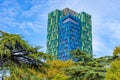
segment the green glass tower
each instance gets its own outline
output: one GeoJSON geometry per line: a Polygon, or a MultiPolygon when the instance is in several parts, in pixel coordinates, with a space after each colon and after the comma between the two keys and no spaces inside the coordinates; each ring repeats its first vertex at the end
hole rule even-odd
{"type": "Polygon", "coordinates": [[[78,14],[78,13],[68,8],[64,8],[66,9],[60,10],[57,9],[48,14],[48,18],[47,35],[47,53],[48,53],[55,57],[55,59],[58,59],[65,60],[69,59],[69,51],[74,50],[78,48],[79,48],[83,51],[90,55],[92,58],[92,32],[91,17],[90,15],[84,12],[78,14]],[[62,54],[61,52],[62,50],[62,54]]]}
{"type": "Polygon", "coordinates": [[[76,15],[80,20],[81,22],[81,41],[82,43],[81,50],[86,52],[87,53],[92,57],[93,53],[92,55],[92,28],[91,15],[88,14],[84,12],[81,13],[76,15]]]}

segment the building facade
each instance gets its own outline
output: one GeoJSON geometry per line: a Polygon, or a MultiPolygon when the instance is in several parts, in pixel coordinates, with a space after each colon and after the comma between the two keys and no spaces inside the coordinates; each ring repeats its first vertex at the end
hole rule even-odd
{"type": "Polygon", "coordinates": [[[84,12],[78,14],[78,13],[68,8],[66,8],[62,10],[57,10],[57,9],[48,14],[48,18],[47,35],[47,53],[48,53],[55,57],[55,59],[65,60],[70,59],[71,55],[70,57],[70,51],[73,50],[77,50],[75,49],[79,48],[83,51],[85,52],[92,57],[92,31],[91,20],[91,16],[88,14],[84,12]]]}

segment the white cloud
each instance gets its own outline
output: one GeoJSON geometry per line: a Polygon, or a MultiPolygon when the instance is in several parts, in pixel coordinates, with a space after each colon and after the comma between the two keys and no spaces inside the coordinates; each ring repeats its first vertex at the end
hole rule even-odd
{"type": "Polygon", "coordinates": [[[37,15],[40,14],[41,8],[42,5],[38,4],[40,5],[33,5],[29,10],[22,12],[22,16],[27,17],[31,17],[32,15],[32,17],[37,15]]]}
{"type": "Polygon", "coordinates": [[[105,44],[104,45],[104,41],[103,43],[101,39],[94,38],[93,43],[93,53],[95,54],[92,54],[96,56],[95,57],[108,56],[112,55],[112,49],[110,48],[105,44]]]}
{"type": "Polygon", "coordinates": [[[0,10],[0,27],[1,25],[0,29],[2,29],[7,30],[4,28],[9,28],[10,31],[16,31],[14,30],[23,31],[20,33],[28,34],[28,35],[32,34],[32,32],[39,34],[40,36],[44,36],[39,39],[45,43],[39,42],[42,44],[45,46],[46,46],[45,41],[46,43],[46,37],[47,21],[47,17],[48,13],[56,9],[62,9],[67,7],[72,9],[79,13],[80,12],[84,11],[91,15],[92,15],[92,19],[93,41],[93,50],[94,54],[98,56],[111,55],[114,47],[120,44],[120,36],[119,38],[120,30],[120,22],[119,24],[120,18],[120,11],[119,13],[120,5],[119,7],[120,1],[108,0],[98,0],[100,1],[92,0],[91,1],[85,0],[77,0],[73,1],[69,0],[48,0],[48,2],[47,2],[43,0],[37,0],[27,1],[25,0],[26,4],[32,4],[30,8],[30,9],[25,10],[21,8],[24,8],[22,4],[18,4],[18,3],[16,0],[12,1],[7,0],[2,4],[0,4],[1,9],[0,10]],[[45,39],[43,40],[42,38],[43,38],[45,39]],[[14,6],[13,4],[14,1],[14,6]]]}
{"type": "Polygon", "coordinates": [[[21,22],[20,28],[25,31],[27,31],[27,29],[30,29],[37,33],[41,32],[43,28],[42,26],[41,28],[41,24],[37,23],[27,22],[23,22],[22,24],[21,22]]]}
{"type": "Polygon", "coordinates": [[[107,27],[109,35],[111,38],[112,39],[116,41],[117,39],[119,42],[120,43],[119,39],[120,41],[120,23],[118,22],[109,22],[105,24],[107,27]]]}

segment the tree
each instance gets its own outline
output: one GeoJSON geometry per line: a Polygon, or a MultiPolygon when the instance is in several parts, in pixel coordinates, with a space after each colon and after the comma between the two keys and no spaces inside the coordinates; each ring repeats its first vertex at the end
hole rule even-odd
{"type": "Polygon", "coordinates": [[[46,68],[46,72],[47,72],[44,76],[44,73],[42,77],[47,80],[65,80],[69,77],[65,74],[65,73],[64,69],[67,68],[71,67],[73,63],[72,60],[65,61],[57,60],[52,60],[54,61],[48,60],[47,63],[49,66],[50,67],[46,68]],[[58,79],[58,78],[59,78],[60,79],[58,79]]]}
{"type": "Polygon", "coordinates": [[[113,55],[115,56],[119,56],[120,54],[120,46],[117,46],[114,50],[113,55]]]}
{"type": "Polygon", "coordinates": [[[84,61],[85,63],[90,60],[91,60],[90,56],[86,53],[82,51],[78,48],[78,49],[70,51],[73,61],[74,59],[77,63],[77,61],[84,61]]]}
{"type": "Polygon", "coordinates": [[[106,76],[106,80],[119,80],[120,78],[120,74],[119,76],[120,72],[120,46],[117,46],[114,50],[113,54],[114,58],[114,60],[111,64],[109,68],[107,70],[106,76]]]}
{"type": "MultiPolygon", "coordinates": [[[[0,32],[0,68],[2,69],[4,67],[10,68],[8,69],[12,71],[9,72],[13,73],[12,72],[17,70],[11,70],[13,66],[16,67],[12,69],[15,69],[20,68],[21,71],[22,69],[23,73],[26,68],[25,67],[31,68],[38,69],[38,71],[44,71],[40,68],[43,66],[45,66],[45,63],[39,59],[42,59],[40,58],[45,59],[47,56],[47,54],[45,54],[42,52],[40,52],[38,51],[40,47],[33,47],[31,46],[24,40],[19,35],[15,34],[11,34],[1,31],[0,32]]],[[[16,76],[18,76],[17,73],[16,76]]],[[[18,74],[21,75],[23,74],[18,74]]]]}
{"type": "Polygon", "coordinates": [[[116,60],[112,62],[110,66],[110,68],[108,68],[106,75],[106,80],[120,80],[120,61],[116,60]]]}
{"type": "Polygon", "coordinates": [[[51,80],[68,80],[68,77],[66,75],[60,74],[59,74],[55,75],[55,77],[51,80]]]}
{"type": "Polygon", "coordinates": [[[112,60],[110,56],[108,56],[97,58],[92,58],[92,59],[85,53],[80,51],[80,49],[76,49],[78,50],[72,51],[73,61],[75,58],[76,62],[73,64],[75,65],[71,67],[66,69],[66,73],[69,77],[70,76],[69,80],[103,80],[105,79],[106,67],[111,61],[112,60]]]}

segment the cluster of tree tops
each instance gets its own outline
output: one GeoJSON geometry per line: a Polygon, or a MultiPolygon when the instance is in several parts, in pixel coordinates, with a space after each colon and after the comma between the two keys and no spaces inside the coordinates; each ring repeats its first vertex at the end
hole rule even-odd
{"type": "Polygon", "coordinates": [[[115,48],[113,52],[113,56],[106,56],[98,58],[91,58],[87,55],[88,54],[79,50],[81,49],[79,49],[72,51],[71,50],[72,59],[76,60],[75,61],[71,60],[64,61],[58,60],[52,60],[53,58],[54,57],[46,53],[40,51],[40,48],[42,47],[36,46],[34,47],[30,45],[19,35],[15,34],[11,34],[1,31],[0,32],[0,69],[1,73],[3,70],[2,79],[5,80],[120,80],[120,48],[119,46],[115,48]],[[9,73],[11,75],[7,76],[9,75],[5,75],[9,73]]]}

